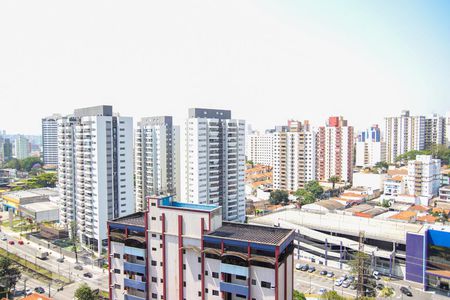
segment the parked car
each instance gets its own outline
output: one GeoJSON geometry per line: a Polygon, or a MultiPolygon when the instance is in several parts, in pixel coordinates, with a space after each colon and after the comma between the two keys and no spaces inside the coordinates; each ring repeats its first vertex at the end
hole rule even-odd
{"type": "Polygon", "coordinates": [[[400,290],[402,293],[409,297],[412,297],[412,293],[409,289],[405,287],[401,287],[400,290]]]}
{"type": "Polygon", "coordinates": [[[84,273],[83,276],[88,278],[92,278],[93,277],[92,273],[88,272],[86,273],[84,273]]]}
{"type": "Polygon", "coordinates": [[[347,279],[348,280],[343,281],[342,286],[343,288],[347,288],[351,285],[351,281],[347,279]]]}
{"type": "Polygon", "coordinates": [[[365,292],[365,296],[370,297],[375,297],[376,295],[375,291],[373,290],[375,289],[370,288],[366,288],[365,292]]]}
{"type": "Polygon", "coordinates": [[[34,290],[36,293],[43,294],[45,293],[45,289],[41,287],[36,287],[34,290]]]}
{"type": "Polygon", "coordinates": [[[376,280],[380,280],[381,278],[381,277],[378,271],[373,271],[372,275],[374,279],[375,278],[376,280]]]}
{"type": "Polygon", "coordinates": [[[338,278],[335,282],[335,286],[341,286],[343,284],[343,280],[339,279],[338,278]]]}
{"type": "Polygon", "coordinates": [[[376,289],[381,290],[385,287],[384,286],[382,283],[378,283],[376,286],[376,289]]]}
{"type": "Polygon", "coordinates": [[[6,236],[2,236],[1,240],[3,241],[7,241],[7,237],[6,236]]]}
{"type": "Polygon", "coordinates": [[[303,266],[302,266],[300,270],[303,271],[308,271],[309,269],[309,265],[307,264],[303,266]]]}
{"type": "Polygon", "coordinates": [[[32,290],[29,288],[25,290],[24,293],[27,297],[28,296],[32,294],[32,290]]]}
{"type": "Polygon", "coordinates": [[[299,263],[298,262],[295,266],[296,269],[299,270],[301,269],[302,265],[299,263]]]}
{"type": "Polygon", "coordinates": [[[64,262],[64,257],[61,257],[57,259],[57,262],[62,263],[64,262]]]}
{"type": "Polygon", "coordinates": [[[351,281],[353,283],[355,279],[356,278],[352,275],[350,275],[350,277],[349,275],[347,279],[351,281]]]}
{"type": "Polygon", "coordinates": [[[83,270],[83,269],[82,265],[78,264],[74,266],[74,269],[77,270],[83,270]]]}
{"type": "Polygon", "coordinates": [[[357,288],[357,287],[356,283],[352,283],[349,288],[352,290],[356,290],[357,288]]]}
{"type": "Polygon", "coordinates": [[[328,272],[326,276],[329,278],[335,277],[334,276],[334,272],[328,272]]]}
{"type": "Polygon", "coordinates": [[[320,273],[320,275],[325,276],[326,276],[328,272],[326,270],[322,270],[320,273]]]}
{"type": "Polygon", "coordinates": [[[12,240],[11,239],[8,243],[8,244],[13,245],[16,243],[12,240]]]}
{"type": "Polygon", "coordinates": [[[319,295],[322,295],[326,293],[327,291],[327,289],[325,288],[321,288],[319,291],[319,295]]]}
{"type": "Polygon", "coordinates": [[[23,240],[19,240],[18,243],[20,245],[24,245],[24,244],[23,240]]]}
{"type": "Polygon", "coordinates": [[[316,268],[312,266],[312,268],[311,266],[308,270],[309,273],[312,273],[316,271],[316,268]]]}

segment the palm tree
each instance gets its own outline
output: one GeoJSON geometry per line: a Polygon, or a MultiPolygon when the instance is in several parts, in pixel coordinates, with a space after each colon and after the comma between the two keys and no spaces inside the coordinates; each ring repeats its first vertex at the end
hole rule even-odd
{"type": "Polygon", "coordinates": [[[335,184],[339,182],[340,180],[339,176],[331,176],[328,180],[328,182],[332,183],[332,188],[334,191],[335,187],[335,184]]]}

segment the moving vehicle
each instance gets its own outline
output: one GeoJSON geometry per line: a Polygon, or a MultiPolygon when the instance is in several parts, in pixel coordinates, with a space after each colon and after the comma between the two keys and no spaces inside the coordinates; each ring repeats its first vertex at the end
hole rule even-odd
{"type": "Polygon", "coordinates": [[[409,297],[412,297],[412,293],[409,289],[405,287],[401,287],[400,290],[402,293],[409,297]]]}
{"type": "Polygon", "coordinates": [[[93,277],[92,273],[88,272],[86,273],[84,273],[83,276],[88,278],[92,278],[93,277]]]}
{"type": "Polygon", "coordinates": [[[36,293],[43,294],[45,293],[45,289],[41,287],[36,287],[34,290],[36,293]]]}
{"type": "Polygon", "coordinates": [[[326,276],[328,272],[326,270],[322,270],[320,273],[320,275],[325,276],[326,276]]]}
{"type": "Polygon", "coordinates": [[[23,240],[19,240],[18,243],[20,245],[24,245],[24,244],[23,240]]]}
{"type": "Polygon", "coordinates": [[[48,258],[49,253],[47,251],[39,250],[38,250],[36,254],[36,258],[38,258],[42,260],[44,260],[48,258]]]}
{"type": "Polygon", "coordinates": [[[14,245],[16,243],[12,240],[11,240],[7,243],[10,245],[14,245]]]}

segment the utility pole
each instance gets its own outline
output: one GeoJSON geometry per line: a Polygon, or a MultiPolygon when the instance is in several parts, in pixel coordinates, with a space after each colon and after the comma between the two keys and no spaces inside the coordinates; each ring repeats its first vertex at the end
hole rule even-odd
{"type": "Polygon", "coordinates": [[[357,275],[358,281],[357,295],[356,299],[360,299],[360,297],[364,296],[364,235],[365,235],[364,231],[360,231],[359,234],[359,241],[357,259],[357,267],[358,273],[357,271],[358,277],[357,275]]]}

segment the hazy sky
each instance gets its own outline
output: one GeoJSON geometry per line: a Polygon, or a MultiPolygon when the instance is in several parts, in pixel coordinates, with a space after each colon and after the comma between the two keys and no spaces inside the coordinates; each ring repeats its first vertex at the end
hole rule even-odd
{"type": "Polygon", "coordinates": [[[70,114],[74,108],[102,104],[112,104],[115,111],[138,118],[144,116],[173,115],[180,124],[186,116],[188,107],[202,107],[232,109],[233,117],[245,119],[256,128],[262,129],[285,123],[287,119],[310,119],[314,125],[322,125],[328,116],[341,114],[358,128],[382,121],[383,116],[398,114],[401,109],[409,108],[413,114],[445,113],[450,107],[450,0],[360,1],[245,0],[117,1],[70,1],[2,0],[0,6],[0,127],[11,133],[40,133],[40,118],[53,113],[70,114]]]}

